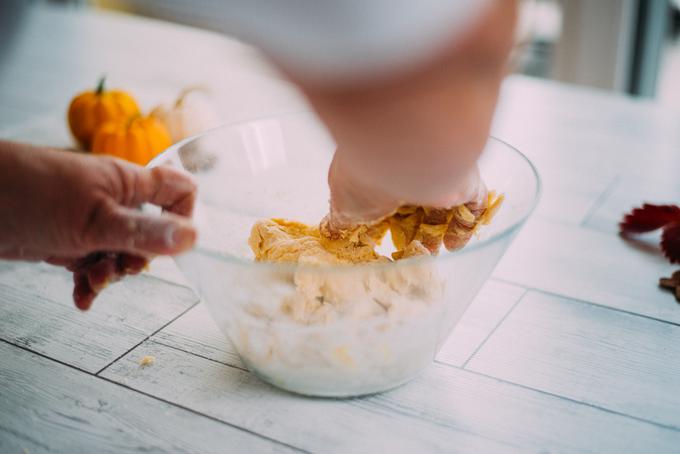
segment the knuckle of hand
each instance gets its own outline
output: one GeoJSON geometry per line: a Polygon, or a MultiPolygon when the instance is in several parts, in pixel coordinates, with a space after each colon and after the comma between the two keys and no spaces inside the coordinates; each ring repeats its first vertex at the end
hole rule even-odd
{"type": "Polygon", "coordinates": [[[110,162],[112,178],[111,189],[112,196],[120,203],[126,206],[130,206],[134,205],[136,196],[139,190],[139,173],[137,168],[121,160],[110,158],[110,162]]]}

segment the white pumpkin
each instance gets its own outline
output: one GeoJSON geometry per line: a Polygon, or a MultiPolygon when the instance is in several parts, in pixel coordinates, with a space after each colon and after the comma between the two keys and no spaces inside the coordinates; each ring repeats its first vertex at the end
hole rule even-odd
{"type": "Polygon", "coordinates": [[[168,128],[173,144],[185,138],[202,132],[208,129],[218,126],[220,123],[214,108],[204,88],[199,86],[192,86],[183,90],[173,104],[162,104],[154,108],[151,113],[151,116],[161,121],[168,128]]]}

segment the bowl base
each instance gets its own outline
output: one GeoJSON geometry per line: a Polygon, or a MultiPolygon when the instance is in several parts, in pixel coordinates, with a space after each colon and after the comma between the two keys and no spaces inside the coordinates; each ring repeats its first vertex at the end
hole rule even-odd
{"type": "Polygon", "coordinates": [[[253,367],[245,361],[247,369],[261,380],[266,383],[278,389],[297,395],[314,398],[339,399],[344,399],[364,397],[390,391],[405,385],[420,375],[423,369],[403,379],[388,383],[379,385],[372,385],[352,390],[332,389],[325,387],[321,387],[297,386],[293,383],[286,383],[278,381],[269,377],[265,374],[258,372],[257,368],[253,367]]]}

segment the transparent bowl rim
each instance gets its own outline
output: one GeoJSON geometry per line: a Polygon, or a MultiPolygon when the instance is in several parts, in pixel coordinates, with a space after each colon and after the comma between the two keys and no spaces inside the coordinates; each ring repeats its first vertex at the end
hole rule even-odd
{"type": "MultiPolygon", "coordinates": [[[[218,253],[201,247],[197,245],[188,252],[194,252],[235,265],[251,267],[257,267],[263,270],[268,268],[277,272],[285,271],[326,272],[333,271],[344,272],[370,269],[375,270],[394,269],[401,266],[412,266],[418,261],[432,261],[441,262],[465,255],[486,247],[512,235],[524,224],[534,211],[540,199],[542,191],[542,181],[536,168],[529,158],[512,145],[490,134],[489,140],[498,143],[517,155],[528,165],[534,177],[536,186],[531,204],[520,218],[496,234],[455,251],[451,251],[433,256],[420,256],[407,259],[388,262],[373,262],[358,264],[327,264],[319,265],[271,262],[260,262],[253,259],[218,253]]],[[[239,121],[229,122],[184,139],[170,146],[148,163],[146,167],[154,167],[161,164],[165,157],[188,143],[221,130],[232,128],[267,119],[279,119],[290,117],[308,115],[316,118],[310,110],[300,110],[285,113],[268,115],[239,121]]]]}

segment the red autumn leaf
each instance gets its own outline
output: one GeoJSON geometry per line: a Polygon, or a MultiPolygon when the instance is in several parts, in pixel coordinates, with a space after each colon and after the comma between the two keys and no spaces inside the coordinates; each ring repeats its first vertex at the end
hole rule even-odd
{"type": "Polygon", "coordinates": [[[675,222],[664,227],[661,242],[661,247],[665,255],[671,263],[680,263],[680,222],[675,222]]]}
{"type": "Polygon", "coordinates": [[[680,207],[673,205],[661,205],[645,204],[640,208],[636,208],[626,215],[619,225],[621,234],[650,232],[673,222],[680,222],[680,207]]]}

